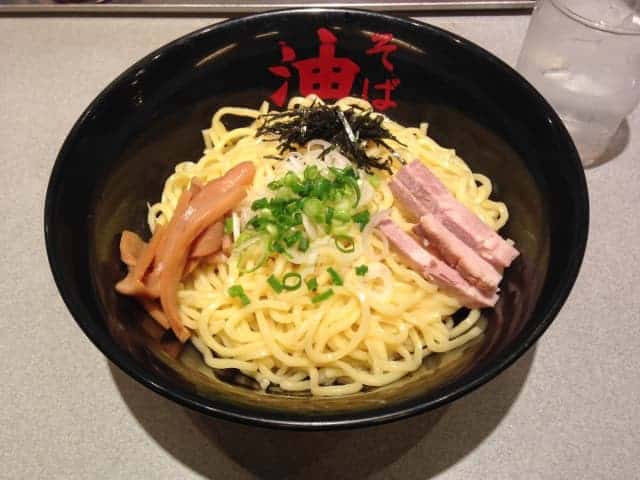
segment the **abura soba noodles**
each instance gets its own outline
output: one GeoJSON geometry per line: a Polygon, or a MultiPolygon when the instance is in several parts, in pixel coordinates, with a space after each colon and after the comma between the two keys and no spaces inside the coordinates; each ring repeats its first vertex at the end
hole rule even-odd
{"type": "Polygon", "coordinates": [[[267,391],[273,385],[284,391],[308,391],[314,395],[341,395],[388,384],[419,368],[424,358],[463,346],[484,332],[480,309],[496,305],[503,272],[519,254],[511,242],[495,233],[509,220],[507,206],[491,199],[492,183],[488,177],[472,172],[455,151],[441,147],[427,135],[427,124],[407,128],[374,111],[366,101],[347,97],[330,106],[310,97],[291,99],[287,111],[269,111],[266,102],[258,110],[228,107],[216,111],[210,129],[203,131],[205,150],[200,161],[179,163],[165,184],[160,201],[149,206],[148,223],[151,234],[148,242],[129,230],[122,233],[121,259],[128,267],[128,275],[115,286],[119,292],[136,298],[156,323],[147,325],[151,334],[164,338],[167,351],[177,357],[184,342],[190,341],[213,369],[237,369],[267,391]],[[245,117],[250,125],[229,130],[223,121],[226,116],[245,117]],[[454,322],[453,315],[462,309],[464,319],[454,322]]]}

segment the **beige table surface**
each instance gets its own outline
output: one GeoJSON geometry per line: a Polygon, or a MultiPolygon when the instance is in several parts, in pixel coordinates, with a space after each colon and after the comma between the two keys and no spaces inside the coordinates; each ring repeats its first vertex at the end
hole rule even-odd
{"type": "MultiPolygon", "coordinates": [[[[629,118],[625,131],[631,138],[618,157],[587,172],[592,207],[590,239],[581,274],[566,305],[536,348],[492,382],[446,408],[418,417],[369,430],[309,434],[266,431],[203,418],[152,393],[112,367],[76,326],[59,297],[50,274],[44,250],[42,216],[45,189],[54,158],[73,122],[97,93],[128,65],[171,39],[214,21],[210,18],[28,18],[0,17],[0,255],[2,272],[0,286],[0,478],[121,479],[373,478],[512,479],[640,479],[640,172],[640,111],[629,118]]],[[[528,16],[436,17],[427,20],[471,39],[513,65],[526,29],[528,16]]]]}

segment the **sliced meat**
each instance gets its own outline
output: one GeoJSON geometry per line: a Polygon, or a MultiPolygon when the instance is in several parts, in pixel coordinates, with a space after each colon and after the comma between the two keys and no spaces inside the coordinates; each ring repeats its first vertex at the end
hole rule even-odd
{"type": "Polygon", "coordinates": [[[466,307],[472,308],[493,307],[498,299],[497,293],[485,293],[469,283],[455,270],[423,248],[414,238],[403,230],[389,218],[384,218],[376,225],[381,233],[387,237],[389,241],[409,266],[420,273],[426,278],[449,292],[458,299],[466,307]]]}
{"type": "Polygon", "coordinates": [[[499,270],[509,266],[519,253],[513,246],[480,220],[476,215],[457,200],[431,171],[417,160],[398,171],[390,186],[398,202],[402,204],[405,210],[413,212],[413,217],[419,219],[427,213],[433,214],[443,225],[484,259],[499,270]]]}
{"type": "Polygon", "coordinates": [[[433,209],[435,212],[435,207],[431,209],[421,203],[409,189],[395,177],[389,182],[389,187],[402,210],[411,221],[418,222],[421,216],[431,212],[433,209]]]}
{"type": "Polygon", "coordinates": [[[430,247],[435,249],[443,260],[450,266],[455,269],[471,284],[483,290],[495,291],[503,276],[490,264],[479,256],[476,252],[447,229],[435,215],[429,213],[420,217],[420,233],[428,240],[430,247]]]}
{"type": "Polygon", "coordinates": [[[430,246],[423,229],[419,223],[417,224],[413,225],[412,230],[415,235],[424,248],[429,249],[430,246]]]}

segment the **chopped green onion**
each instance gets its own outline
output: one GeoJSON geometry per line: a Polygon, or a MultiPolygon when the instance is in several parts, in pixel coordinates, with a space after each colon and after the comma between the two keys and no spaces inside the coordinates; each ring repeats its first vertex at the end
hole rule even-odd
{"type": "Polygon", "coordinates": [[[229,234],[233,233],[233,219],[230,217],[229,217],[225,219],[224,224],[224,232],[225,234],[229,234]]]}
{"type": "Polygon", "coordinates": [[[303,252],[305,252],[308,250],[309,246],[309,240],[306,236],[302,236],[298,244],[298,249],[303,252]]]}
{"type": "Polygon", "coordinates": [[[269,207],[269,202],[267,198],[263,198],[256,200],[252,203],[251,208],[251,209],[255,211],[267,208],[269,207]]]}
{"type": "Polygon", "coordinates": [[[323,203],[317,198],[306,198],[303,205],[303,210],[306,215],[310,218],[318,223],[322,220],[323,215],[324,207],[323,203]]]}
{"type": "Polygon", "coordinates": [[[283,206],[287,202],[292,200],[296,200],[298,198],[296,194],[289,188],[283,188],[285,187],[278,189],[275,199],[283,203],[283,206]]]}
{"type": "Polygon", "coordinates": [[[314,304],[322,302],[326,300],[331,297],[334,293],[335,292],[331,289],[328,290],[318,295],[314,296],[311,300],[314,304]]]}
{"type": "Polygon", "coordinates": [[[236,285],[231,286],[228,290],[228,294],[232,297],[236,297],[244,293],[242,286],[236,284],[236,285]]]}
{"type": "Polygon", "coordinates": [[[346,177],[343,177],[345,184],[351,187],[351,188],[354,192],[356,197],[353,203],[353,208],[357,207],[360,201],[361,196],[361,192],[356,180],[354,178],[345,176],[346,177]]]}
{"type": "Polygon", "coordinates": [[[264,230],[268,233],[273,237],[277,237],[280,233],[278,227],[273,223],[268,222],[264,226],[264,230]]]}
{"type": "Polygon", "coordinates": [[[367,210],[360,212],[353,215],[352,218],[354,222],[359,224],[360,230],[361,231],[363,231],[365,227],[369,222],[370,220],[370,214],[368,210],[367,210]]]}
{"type": "Polygon", "coordinates": [[[343,172],[345,176],[350,177],[354,179],[358,179],[359,178],[357,173],[355,169],[352,167],[348,167],[344,169],[343,172]]]}
{"type": "Polygon", "coordinates": [[[328,198],[329,194],[333,189],[333,183],[327,179],[321,177],[314,186],[312,193],[317,198],[324,200],[328,198]]]}
{"type": "Polygon", "coordinates": [[[313,165],[311,166],[307,166],[304,171],[303,175],[306,180],[312,180],[316,179],[320,177],[320,172],[317,166],[313,165]]]}
{"type": "Polygon", "coordinates": [[[291,215],[284,211],[279,211],[275,213],[275,220],[278,225],[282,227],[286,227],[290,226],[291,220],[291,215]]]}
{"type": "Polygon", "coordinates": [[[231,286],[228,290],[228,295],[233,298],[238,298],[244,306],[248,305],[250,302],[241,285],[235,285],[231,286]]]}
{"type": "Polygon", "coordinates": [[[241,232],[236,242],[236,245],[240,245],[251,239],[256,237],[257,236],[256,232],[249,230],[243,230],[245,231],[241,232]]]}
{"type": "Polygon", "coordinates": [[[272,274],[267,280],[267,281],[272,288],[276,293],[281,293],[284,288],[281,282],[272,274]]]}
{"type": "Polygon", "coordinates": [[[338,223],[334,222],[332,226],[331,232],[334,238],[334,240],[336,236],[343,235],[348,235],[351,228],[351,224],[349,223],[338,223]]]}
{"type": "Polygon", "coordinates": [[[292,291],[296,290],[301,287],[302,282],[302,278],[300,274],[295,272],[289,272],[283,276],[282,284],[285,290],[292,291]]]}
{"type": "Polygon", "coordinates": [[[355,268],[356,275],[361,276],[365,276],[368,271],[368,266],[363,264],[355,268]]]}
{"type": "Polygon", "coordinates": [[[368,178],[369,183],[375,188],[378,188],[381,182],[381,178],[375,175],[369,175],[368,178]]]}
{"type": "MultiPolygon", "coordinates": [[[[348,234],[352,227],[352,222],[358,224],[361,232],[371,219],[368,211],[354,212],[360,200],[361,191],[357,182],[359,171],[352,167],[341,169],[329,166],[329,174],[323,173],[316,165],[308,166],[299,174],[289,170],[281,179],[269,183],[268,188],[276,192],[274,198],[261,198],[252,202],[251,207],[257,214],[247,222],[247,229],[240,234],[237,244],[262,234],[265,241],[250,247],[251,254],[242,253],[241,258],[246,260],[260,258],[254,270],[262,265],[275,252],[291,257],[290,249],[297,247],[299,251],[304,252],[310,248],[310,239],[306,237],[303,227],[303,213],[318,226],[322,225],[327,234],[332,234],[337,248],[342,252],[349,253],[355,250],[354,240],[348,234]]],[[[225,231],[233,232],[233,224],[225,220],[225,231]]],[[[247,262],[239,261],[240,266],[247,262]]],[[[247,271],[241,268],[241,273],[247,271]]]]}
{"type": "MultiPolygon", "coordinates": [[[[272,198],[269,202],[269,208],[273,211],[281,211],[286,205],[288,201],[288,199],[275,197],[276,198],[272,198]]],[[[288,190],[286,189],[280,189],[286,192],[288,192],[288,190]]]]}
{"type": "Polygon", "coordinates": [[[337,249],[344,253],[352,253],[355,249],[355,245],[354,240],[351,236],[347,235],[336,235],[334,238],[335,244],[337,249]]]}
{"type": "Polygon", "coordinates": [[[333,205],[332,205],[336,211],[341,211],[347,213],[349,216],[349,221],[352,211],[352,200],[349,196],[345,195],[340,195],[341,198],[337,199],[333,205]]]}
{"type": "Polygon", "coordinates": [[[309,291],[316,291],[318,286],[317,278],[313,277],[305,282],[307,287],[309,291]]]}
{"type": "Polygon", "coordinates": [[[330,166],[328,168],[331,173],[332,173],[335,179],[339,178],[343,175],[343,171],[336,167],[330,166]]]}
{"type": "Polygon", "coordinates": [[[351,218],[350,213],[344,210],[335,210],[334,213],[334,219],[339,221],[342,222],[348,222],[351,218]]]}
{"type": "Polygon", "coordinates": [[[296,200],[291,202],[286,205],[285,209],[289,214],[293,214],[299,210],[301,209],[302,203],[300,200],[296,200]]]}
{"type": "Polygon", "coordinates": [[[302,237],[302,233],[298,230],[295,231],[291,233],[290,233],[283,238],[283,240],[288,247],[292,246],[299,241],[302,237]]]}
{"type": "Polygon", "coordinates": [[[280,241],[272,241],[271,240],[269,249],[274,252],[280,253],[284,253],[285,252],[285,248],[280,241]]]}
{"type": "Polygon", "coordinates": [[[281,181],[277,180],[269,183],[267,186],[270,190],[274,191],[280,189],[283,185],[283,183],[281,181]]]}
{"type": "Polygon", "coordinates": [[[291,171],[290,171],[285,174],[283,181],[284,185],[290,188],[295,185],[300,184],[300,180],[299,179],[295,173],[291,171]]]}
{"type": "Polygon", "coordinates": [[[327,207],[325,215],[325,222],[327,225],[331,225],[333,219],[334,213],[334,208],[330,207],[327,207]]]}
{"type": "Polygon", "coordinates": [[[327,271],[331,277],[332,283],[335,285],[339,286],[343,285],[343,280],[342,278],[336,270],[331,267],[327,268],[327,271]]]}
{"type": "Polygon", "coordinates": [[[268,223],[272,221],[271,220],[262,216],[254,216],[248,221],[248,225],[252,226],[253,227],[257,230],[261,230],[265,228],[268,223]]]}
{"type": "MultiPolygon", "coordinates": [[[[266,261],[268,257],[268,252],[265,250],[259,259],[253,267],[254,268],[248,269],[243,265],[240,266],[239,269],[242,273],[250,273],[255,271],[261,267],[266,261]]],[[[242,263],[242,260],[239,260],[239,263],[242,263]]]]}
{"type": "Polygon", "coordinates": [[[235,245],[238,245],[241,252],[238,259],[238,268],[241,273],[250,273],[261,267],[266,261],[269,255],[269,250],[268,246],[270,241],[267,235],[263,233],[257,233],[246,230],[241,233],[235,245]],[[253,267],[247,270],[247,258],[254,258],[258,255],[258,259],[253,267]]]}

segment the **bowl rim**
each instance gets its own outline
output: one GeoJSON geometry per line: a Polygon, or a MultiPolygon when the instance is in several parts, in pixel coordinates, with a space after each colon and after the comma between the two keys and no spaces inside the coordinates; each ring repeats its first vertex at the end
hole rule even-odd
{"type": "Polygon", "coordinates": [[[263,427],[302,430],[322,430],[354,428],[377,425],[413,416],[439,407],[465,395],[491,380],[521,357],[543,334],[558,314],[573,287],[581,267],[587,243],[589,219],[589,204],[587,183],[579,156],[570,136],[556,112],[535,88],[514,69],[484,48],[454,33],[421,21],[360,9],[323,7],[319,8],[297,8],[276,10],[229,19],[202,27],[161,46],[134,63],[107,85],[89,104],[70,130],[55,160],[47,187],[44,212],[44,233],[48,261],[57,288],[67,308],[82,331],[107,359],[143,386],[181,405],[202,413],[241,423],[263,427]],[[560,287],[555,292],[537,325],[524,340],[478,375],[466,382],[455,381],[445,387],[445,391],[430,401],[418,397],[398,407],[387,407],[377,410],[327,416],[320,413],[316,415],[299,415],[294,412],[283,414],[260,412],[256,414],[250,407],[209,400],[183,389],[168,385],[161,377],[140,366],[115,344],[111,336],[93,325],[90,316],[81,303],[76,301],[64,281],[61,262],[55,248],[52,231],[57,188],[64,160],[76,139],[77,133],[99,104],[121,81],[157,55],[178,45],[192,41],[214,29],[226,29],[248,22],[256,22],[267,19],[280,19],[293,15],[321,14],[347,14],[378,19],[392,24],[421,29],[452,42],[489,62],[516,81],[547,110],[548,121],[553,124],[573,152],[567,159],[578,173],[575,184],[580,201],[577,205],[577,215],[583,222],[578,226],[574,253],[569,260],[560,287]]]}

